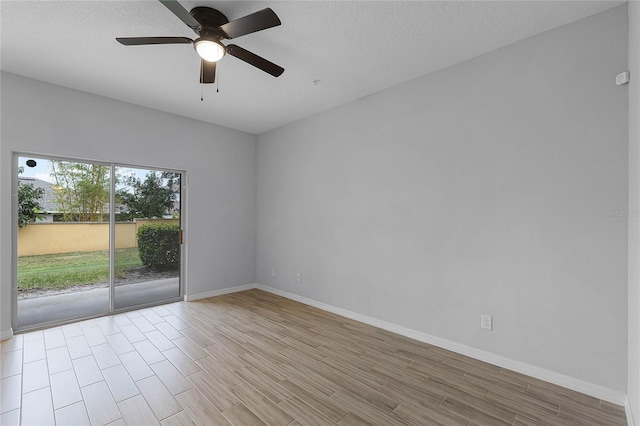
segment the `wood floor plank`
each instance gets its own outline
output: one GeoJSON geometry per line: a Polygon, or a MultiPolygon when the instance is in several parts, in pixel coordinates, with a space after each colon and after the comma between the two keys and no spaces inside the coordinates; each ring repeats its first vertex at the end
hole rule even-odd
{"type": "Polygon", "coordinates": [[[155,325],[155,324],[159,323],[164,322],[164,321],[161,316],[156,313],[153,308],[146,308],[148,309],[144,309],[140,310],[140,312],[150,323],[155,325]]]}
{"type": "MultiPolygon", "coordinates": [[[[83,401],[74,404],[63,407],[55,410],[55,420],[57,425],[84,425],[91,424],[83,401]]],[[[6,423],[9,425],[10,423],[6,423]]]]}
{"type": "Polygon", "coordinates": [[[158,425],[159,423],[153,412],[145,400],[140,394],[124,400],[117,404],[124,420],[129,425],[146,425],[144,426],[158,425]]]}
{"type": "Polygon", "coordinates": [[[355,414],[367,421],[375,425],[395,425],[408,424],[393,413],[389,413],[365,401],[348,390],[340,390],[330,397],[346,412],[350,412],[355,414]]]}
{"type": "Polygon", "coordinates": [[[192,388],[190,383],[169,360],[165,360],[158,363],[152,364],[151,367],[155,373],[160,379],[170,392],[174,395],[184,392],[192,388]]]}
{"type": "Polygon", "coordinates": [[[266,426],[266,424],[242,403],[240,403],[227,410],[222,413],[232,424],[239,425],[266,426]]]}
{"type": "Polygon", "coordinates": [[[185,377],[195,373],[202,369],[190,358],[185,354],[180,349],[176,347],[177,348],[170,349],[163,352],[163,354],[185,377]]]}
{"type": "Polygon", "coordinates": [[[364,384],[359,383],[340,373],[333,373],[327,378],[340,387],[336,391],[340,388],[345,389],[350,391],[364,400],[384,411],[390,412],[394,410],[399,403],[395,400],[387,395],[380,392],[364,384]]]}
{"type": "Polygon", "coordinates": [[[209,424],[218,426],[231,425],[222,414],[210,403],[198,393],[195,389],[192,389],[183,393],[176,395],[176,399],[187,414],[199,425],[207,425],[209,424]]]}
{"type": "Polygon", "coordinates": [[[559,405],[540,399],[529,393],[525,392],[516,392],[508,390],[493,388],[486,394],[484,398],[492,402],[518,407],[519,413],[532,415],[539,414],[549,414],[557,417],[559,410],[559,405]]]}
{"type": "Polygon", "coordinates": [[[120,412],[105,382],[101,381],[81,388],[83,398],[91,424],[98,425],[104,425],[121,418],[120,412]]]}
{"type": "MultiPolygon", "coordinates": [[[[19,334],[10,339],[0,340],[0,353],[3,353],[18,350],[22,350],[24,347],[24,343],[28,340],[24,337],[30,335],[30,332],[25,334],[19,334]]],[[[38,336],[29,336],[34,340],[44,337],[40,335],[38,336]]]]}
{"type": "Polygon", "coordinates": [[[562,400],[569,404],[574,404],[578,406],[582,406],[595,408],[599,408],[599,400],[595,398],[549,383],[538,381],[527,386],[527,392],[531,393],[541,398],[552,402],[562,400]]]}
{"type": "Polygon", "coordinates": [[[290,377],[294,377],[308,388],[312,389],[325,395],[329,396],[342,388],[337,384],[328,376],[323,376],[314,372],[313,370],[309,369],[302,365],[293,362],[291,363],[282,364],[282,368],[286,370],[290,377]]]}
{"type": "MultiPolygon", "coordinates": [[[[22,362],[27,363],[38,360],[45,359],[46,355],[45,342],[43,337],[42,339],[38,339],[30,340],[25,339],[23,353],[23,358],[22,362]]],[[[90,354],[90,350],[86,355],[90,354]]],[[[88,350],[88,344],[87,347],[88,350]]]]}
{"type": "Polygon", "coordinates": [[[6,413],[20,408],[21,404],[22,386],[22,375],[15,375],[0,380],[0,413],[6,413]]]}
{"type": "Polygon", "coordinates": [[[166,322],[161,323],[155,324],[156,329],[158,330],[166,337],[170,340],[185,336],[181,332],[176,329],[170,324],[166,322]]]}
{"type": "Polygon", "coordinates": [[[617,423],[622,419],[618,416],[614,415],[592,407],[580,406],[579,407],[572,404],[566,404],[560,407],[558,415],[561,418],[578,423],[584,423],[588,422],[594,425],[602,425],[604,426],[617,423]]]}
{"type": "Polygon", "coordinates": [[[514,425],[541,426],[553,425],[560,426],[579,426],[579,424],[572,421],[566,420],[562,418],[557,415],[552,415],[542,412],[536,412],[532,415],[523,411],[522,413],[518,413],[514,422],[514,425]]]}
{"type": "Polygon", "coordinates": [[[67,339],[67,347],[69,351],[70,356],[72,360],[78,358],[93,354],[83,334],[79,336],[74,336],[67,339]]]}
{"type": "Polygon", "coordinates": [[[219,361],[212,356],[207,356],[196,361],[202,368],[228,388],[243,382],[243,380],[233,371],[234,367],[231,365],[227,365],[219,361]]]}
{"type": "Polygon", "coordinates": [[[157,350],[162,351],[170,349],[176,346],[161,332],[157,329],[146,333],[145,334],[147,338],[157,349],[157,350]]]}
{"type": "Polygon", "coordinates": [[[86,386],[103,380],[103,376],[93,356],[91,355],[72,360],[73,367],[80,387],[86,386]]]}
{"type": "Polygon", "coordinates": [[[194,328],[183,329],[182,332],[183,334],[190,339],[195,343],[201,347],[205,347],[216,343],[209,337],[194,328]]]}
{"type": "Polygon", "coordinates": [[[440,393],[445,396],[450,395],[463,395],[461,396],[471,395],[479,398],[483,398],[489,390],[469,381],[466,381],[461,378],[450,378],[428,377],[418,386],[432,392],[440,393]]]}
{"type": "Polygon", "coordinates": [[[144,340],[142,341],[133,343],[133,345],[136,350],[148,365],[164,360],[165,356],[148,340],[144,340]]]}
{"type": "Polygon", "coordinates": [[[23,360],[23,350],[14,350],[16,351],[5,352],[0,355],[0,378],[4,378],[23,373],[22,372],[23,360]]]}
{"type": "Polygon", "coordinates": [[[207,399],[221,412],[222,412],[231,408],[239,402],[237,398],[233,394],[228,391],[224,385],[204,371],[200,371],[187,377],[197,391],[207,399]]]}
{"type": "Polygon", "coordinates": [[[352,413],[348,413],[347,415],[340,420],[337,424],[341,426],[367,426],[372,424],[368,422],[356,415],[352,413]]]}
{"type": "Polygon", "coordinates": [[[65,346],[66,342],[64,334],[61,327],[56,327],[45,330],[44,331],[45,346],[47,350],[52,349],[59,347],[65,346]]]}
{"type": "Polygon", "coordinates": [[[149,366],[138,352],[134,351],[133,352],[129,352],[119,355],[119,357],[128,373],[131,378],[136,381],[152,376],[154,374],[149,366]]]}
{"type": "MultiPolygon", "coordinates": [[[[286,337],[280,341],[288,348],[285,350],[295,350],[300,353],[307,357],[311,358],[315,360],[321,360],[325,356],[322,354],[318,353],[317,348],[319,346],[318,342],[314,342],[317,344],[314,346],[300,340],[288,337],[286,337]]],[[[280,351],[281,353],[284,351],[280,351]]]]}
{"type": "Polygon", "coordinates": [[[121,325],[120,330],[124,335],[130,343],[133,343],[145,340],[146,338],[142,332],[132,323],[131,324],[121,325]]]}
{"type": "Polygon", "coordinates": [[[600,409],[617,417],[619,417],[624,418],[625,414],[625,408],[621,406],[608,402],[601,400],[600,401],[600,409]]]}
{"type": "Polygon", "coordinates": [[[412,371],[387,364],[376,364],[368,371],[371,373],[387,380],[392,380],[417,385],[423,383],[427,376],[421,374],[416,371],[412,371]]]}
{"type": "Polygon", "coordinates": [[[388,382],[387,378],[378,377],[365,371],[353,367],[349,362],[342,358],[335,356],[328,356],[320,361],[333,369],[342,373],[362,383],[375,389],[378,389],[388,382]]]}
{"type": "Polygon", "coordinates": [[[317,392],[312,388],[307,387],[304,383],[302,383],[294,377],[291,377],[279,383],[284,387],[299,398],[322,413],[334,422],[338,421],[347,414],[347,411],[329,397],[317,392]]]}
{"type": "Polygon", "coordinates": [[[26,393],[49,386],[49,374],[46,360],[43,359],[25,364],[24,363],[22,376],[23,386],[22,392],[26,393]]]}
{"type": "Polygon", "coordinates": [[[71,404],[82,401],[82,395],[76,377],[75,373],[72,369],[50,375],[51,390],[53,401],[53,406],[55,410],[71,404]]]}
{"type": "Polygon", "coordinates": [[[411,385],[404,385],[393,382],[388,382],[378,390],[383,394],[389,396],[392,400],[397,401],[402,403],[415,404],[428,407],[437,407],[443,402],[446,396],[443,393],[419,386],[411,385]]]}
{"type": "Polygon", "coordinates": [[[165,387],[157,376],[154,375],[147,378],[136,381],[136,385],[154,413],[159,420],[162,420],[175,414],[183,410],[180,405],[166,387],[165,387]]]}
{"type": "Polygon", "coordinates": [[[161,423],[162,426],[196,426],[196,424],[192,418],[184,410],[180,412],[163,420],[161,423]]]}
{"type": "Polygon", "coordinates": [[[189,324],[183,321],[174,314],[170,315],[168,315],[163,317],[164,320],[170,324],[176,329],[179,331],[182,330],[190,328],[189,324]]]}
{"type": "Polygon", "coordinates": [[[133,381],[122,364],[119,364],[103,370],[102,373],[115,401],[118,402],[128,399],[140,393],[138,388],[133,381]]]}
{"type": "Polygon", "coordinates": [[[229,389],[241,402],[267,424],[272,425],[287,425],[294,419],[272,401],[259,391],[247,383],[241,383],[229,389]]]}
{"type": "Polygon", "coordinates": [[[119,327],[115,321],[111,316],[104,316],[106,317],[96,318],[96,322],[98,326],[101,330],[105,336],[105,337],[111,334],[121,333],[119,327]]]}
{"type": "Polygon", "coordinates": [[[118,355],[136,350],[127,339],[122,332],[116,333],[105,336],[107,340],[114,352],[118,355]]]}
{"type": "MultiPolygon", "coordinates": [[[[97,325],[83,329],[83,332],[89,346],[93,346],[102,344],[107,343],[106,337],[100,328],[97,325]]],[[[47,349],[50,349],[48,343],[47,345],[47,349]]],[[[46,331],[45,333],[45,341],[46,339],[46,331]]]]}
{"type": "Polygon", "coordinates": [[[98,365],[100,369],[104,369],[120,364],[121,362],[109,343],[107,342],[102,344],[96,345],[91,347],[91,350],[98,365]]]}
{"type": "Polygon", "coordinates": [[[289,361],[281,352],[267,346],[258,344],[257,342],[249,340],[241,345],[246,349],[246,353],[238,355],[241,359],[241,355],[252,354],[260,357],[276,365],[279,365],[289,361]]]}
{"type": "Polygon", "coordinates": [[[39,426],[53,424],[55,420],[50,388],[46,387],[24,394],[22,398],[22,412],[21,425],[25,426],[30,425],[39,426]]]}
{"type": "Polygon", "coordinates": [[[512,424],[515,420],[515,414],[512,421],[505,421],[486,413],[485,411],[481,410],[476,407],[452,397],[447,397],[441,406],[452,413],[461,415],[471,421],[476,421],[480,424],[488,426],[503,426],[512,424]]]}
{"type": "Polygon", "coordinates": [[[325,358],[321,356],[317,359],[310,357],[293,347],[288,347],[288,348],[280,352],[280,354],[287,358],[286,363],[294,363],[297,365],[301,365],[319,375],[326,376],[334,372],[336,370],[328,365],[317,361],[320,361],[325,358]]]}
{"type": "Polygon", "coordinates": [[[266,375],[276,382],[282,381],[288,377],[288,373],[280,366],[276,364],[271,362],[257,354],[253,353],[246,353],[239,356],[248,366],[250,366],[266,375]]]}
{"type": "Polygon", "coordinates": [[[279,406],[285,411],[293,417],[301,424],[315,426],[321,426],[334,423],[320,411],[307,404],[296,396],[292,396],[292,397],[280,403],[279,406]]]}
{"type": "Polygon", "coordinates": [[[279,403],[291,397],[292,395],[289,391],[284,388],[267,376],[250,367],[243,367],[243,368],[235,370],[235,373],[245,381],[264,394],[268,398],[275,403],[279,403]]]}
{"type": "Polygon", "coordinates": [[[173,343],[188,356],[192,359],[195,360],[208,356],[207,352],[197,344],[187,337],[183,337],[172,340],[173,343]]]}
{"type": "Polygon", "coordinates": [[[137,316],[130,318],[132,322],[143,334],[152,331],[156,329],[154,325],[149,322],[141,313],[139,316],[137,316]]]}
{"type": "MultiPolygon", "coordinates": [[[[244,362],[231,352],[225,349],[225,347],[221,344],[215,343],[211,345],[208,345],[205,349],[209,354],[213,356],[225,365],[234,368],[234,369],[239,368],[246,366],[244,362]]],[[[245,354],[246,351],[240,352],[245,354]]]]}
{"type": "Polygon", "coordinates": [[[402,403],[392,412],[401,419],[409,424],[424,424],[444,426],[464,426],[468,424],[468,419],[454,413],[448,412],[443,409],[437,408],[427,408],[423,406],[406,403],[402,403]]]}

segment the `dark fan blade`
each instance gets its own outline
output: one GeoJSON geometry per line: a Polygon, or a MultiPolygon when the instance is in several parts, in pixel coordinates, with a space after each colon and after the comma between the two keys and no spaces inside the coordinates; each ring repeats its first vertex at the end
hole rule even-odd
{"type": "Polygon", "coordinates": [[[188,26],[198,34],[201,29],[201,25],[181,4],[174,0],[159,0],[159,1],[188,26]]]}
{"type": "Polygon", "coordinates": [[[276,77],[280,76],[284,72],[284,68],[281,67],[241,47],[232,44],[227,46],[226,49],[227,53],[240,59],[276,77]]]}
{"type": "Polygon", "coordinates": [[[128,37],[124,38],[115,38],[118,42],[126,46],[139,45],[168,44],[188,44],[193,43],[193,40],[185,37],[128,37]]]}
{"type": "Polygon", "coordinates": [[[216,68],[216,62],[209,62],[201,59],[200,82],[202,84],[209,84],[215,82],[216,68]]]}
{"type": "Polygon", "coordinates": [[[222,25],[220,29],[231,39],[262,30],[281,25],[281,21],[272,9],[268,8],[262,10],[222,25]]]}

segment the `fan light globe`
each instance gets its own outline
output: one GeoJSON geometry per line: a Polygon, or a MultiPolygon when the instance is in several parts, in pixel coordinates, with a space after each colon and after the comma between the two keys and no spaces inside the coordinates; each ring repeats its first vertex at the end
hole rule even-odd
{"type": "Polygon", "coordinates": [[[224,47],[221,43],[211,40],[199,39],[194,42],[194,47],[199,56],[204,60],[210,62],[216,62],[222,58],[225,55],[226,51],[224,47]]]}

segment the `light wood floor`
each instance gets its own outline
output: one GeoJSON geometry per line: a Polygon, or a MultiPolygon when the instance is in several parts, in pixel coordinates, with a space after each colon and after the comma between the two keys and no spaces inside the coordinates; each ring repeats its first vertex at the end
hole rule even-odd
{"type": "Polygon", "coordinates": [[[625,425],[624,408],[398,335],[257,290],[253,290],[189,303],[181,302],[19,335],[1,344],[1,424],[76,425],[92,424],[163,425],[205,424],[210,425],[300,425],[364,425],[368,424],[455,425],[625,425]]]}

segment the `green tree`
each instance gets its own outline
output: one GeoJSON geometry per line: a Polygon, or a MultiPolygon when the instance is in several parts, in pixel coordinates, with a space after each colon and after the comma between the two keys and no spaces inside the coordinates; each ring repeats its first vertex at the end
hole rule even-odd
{"type": "MultiPolygon", "coordinates": [[[[37,200],[41,199],[44,194],[44,188],[35,188],[33,184],[19,183],[18,186],[18,224],[20,228],[25,227],[28,223],[32,223],[41,218],[37,214],[42,211],[42,207],[37,200]]],[[[23,173],[23,168],[19,166],[18,173],[19,174],[23,173]]]]}
{"type": "Polygon", "coordinates": [[[50,161],[51,175],[54,181],[55,199],[63,215],[63,221],[104,221],[107,213],[106,208],[108,202],[110,182],[109,177],[109,166],[76,162],[50,161]]]}
{"type": "Polygon", "coordinates": [[[119,202],[127,207],[126,211],[120,214],[122,219],[129,220],[135,218],[161,218],[172,213],[175,207],[176,195],[175,185],[179,185],[179,174],[167,172],[158,173],[154,171],[147,172],[144,182],[133,175],[123,179],[127,187],[118,191],[117,196],[119,202]]]}

